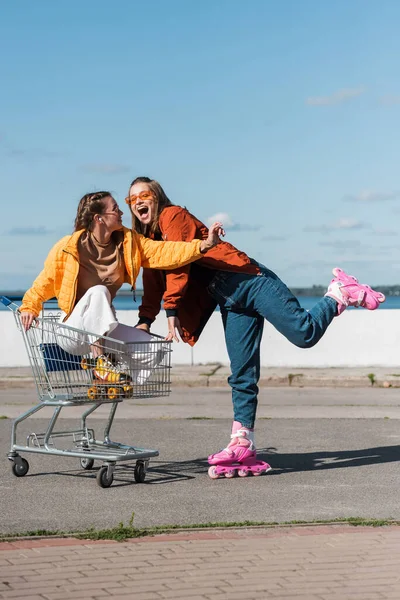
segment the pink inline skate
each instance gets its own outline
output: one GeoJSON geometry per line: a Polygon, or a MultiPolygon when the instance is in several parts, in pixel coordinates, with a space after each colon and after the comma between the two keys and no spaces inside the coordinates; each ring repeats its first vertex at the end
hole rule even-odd
{"type": "Polygon", "coordinates": [[[256,451],[253,440],[254,436],[254,432],[248,428],[242,427],[241,423],[234,421],[232,428],[231,441],[227,447],[218,453],[209,456],[208,461],[211,466],[208,471],[209,477],[213,479],[217,479],[221,476],[228,478],[234,477],[236,473],[241,477],[245,477],[251,473],[255,476],[260,476],[263,472],[267,472],[272,469],[269,464],[256,458],[256,451]]]}
{"type": "Polygon", "coordinates": [[[334,276],[325,295],[334,298],[338,303],[338,316],[349,306],[358,307],[363,307],[369,310],[374,310],[378,308],[380,304],[385,301],[385,297],[383,293],[374,290],[369,286],[364,284],[360,284],[356,278],[347,274],[341,268],[334,268],[332,272],[334,276]]]}

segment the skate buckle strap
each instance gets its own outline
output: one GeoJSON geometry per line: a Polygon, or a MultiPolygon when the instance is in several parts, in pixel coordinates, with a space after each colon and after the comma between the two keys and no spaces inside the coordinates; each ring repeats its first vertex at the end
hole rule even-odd
{"type": "MultiPolygon", "coordinates": [[[[244,439],[248,439],[246,434],[246,430],[244,429],[239,429],[236,433],[232,433],[230,436],[231,440],[237,439],[238,438],[244,439]]],[[[224,451],[231,455],[233,455],[234,454],[229,445],[220,452],[224,451]]]]}
{"type": "Polygon", "coordinates": [[[248,440],[247,431],[246,429],[239,429],[236,433],[232,433],[230,437],[232,438],[230,439],[241,438],[247,438],[248,440]]]}
{"type": "Polygon", "coordinates": [[[363,303],[365,299],[366,295],[366,291],[364,290],[360,290],[358,297],[357,304],[359,306],[361,306],[363,303]]]}

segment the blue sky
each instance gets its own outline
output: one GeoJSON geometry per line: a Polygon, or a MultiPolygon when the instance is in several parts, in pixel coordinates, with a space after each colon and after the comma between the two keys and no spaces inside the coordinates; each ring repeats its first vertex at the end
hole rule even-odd
{"type": "MultiPolygon", "coordinates": [[[[205,222],[221,214],[227,230],[226,239],[278,273],[290,287],[328,283],[333,266],[340,266],[370,284],[400,284],[399,238],[400,192],[398,145],[400,117],[400,3],[396,0],[377,2],[361,0],[248,0],[161,0],[105,2],[101,0],[3,3],[0,10],[1,91],[0,96],[0,169],[2,196],[0,251],[0,290],[29,287],[53,242],[71,231],[79,198],[88,191],[110,189],[122,206],[131,179],[144,174],[159,180],[174,203],[184,205],[205,222]]],[[[131,224],[126,211],[123,222],[131,224]]]]}

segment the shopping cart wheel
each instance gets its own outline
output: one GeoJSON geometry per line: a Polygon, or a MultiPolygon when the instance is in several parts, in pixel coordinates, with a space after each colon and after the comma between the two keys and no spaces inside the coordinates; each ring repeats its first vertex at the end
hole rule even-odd
{"type": "Polygon", "coordinates": [[[113,482],[113,475],[112,473],[109,477],[108,474],[108,466],[102,466],[99,470],[97,474],[97,482],[99,486],[103,488],[107,488],[111,486],[113,482]]]}
{"type": "Polygon", "coordinates": [[[13,474],[17,477],[23,477],[28,473],[29,469],[29,464],[27,460],[23,458],[19,457],[18,458],[18,462],[14,462],[12,466],[12,470],[13,474]]]}
{"type": "Polygon", "coordinates": [[[90,458],[81,458],[80,461],[81,467],[85,470],[91,470],[94,464],[94,459],[90,458]]]}
{"type": "Polygon", "coordinates": [[[134,478],[137,483],[142,483],[145,481],[146,473],[146,466],[144,462],[142,461],[137,461],[134,470],[134,478]]]}

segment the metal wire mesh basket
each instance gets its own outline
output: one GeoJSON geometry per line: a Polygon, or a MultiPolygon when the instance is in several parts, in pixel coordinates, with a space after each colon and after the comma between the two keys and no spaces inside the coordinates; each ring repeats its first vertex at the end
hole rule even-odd
{"type": "MultiPolygon", "coordinates": [[[[25,343],[37,388],[39,397],[43,402],[47,399],[78,402],[167,396],[170,392],[171,344],[155,335],[149,342],[125,342],[79,330],[59,322],[59,315],[52,313],[45,313],[28,331],[23,333],[25,343]],[[81,347],[80,355],[71,354],[68,350],[71,345],[81,347]]],[[[19,312],[14,312],[18,326],[22,330],[19,312]]]]}

